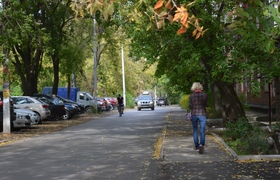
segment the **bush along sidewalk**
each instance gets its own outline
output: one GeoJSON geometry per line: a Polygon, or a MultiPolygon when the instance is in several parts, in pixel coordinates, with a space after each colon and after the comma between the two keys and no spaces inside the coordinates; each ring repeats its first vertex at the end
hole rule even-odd
{"type": "Polygon", "coordinates": [[[279,154],[279,135],[280,137],[279,130],[279,123],[276,123],[271,130],[265,126],[261,126],[261,124],[259,123],[250,124],[246,118],[242,118],[234,122],[226,122],[226,129],[217,134],[224,140],[227,145],[231,148],[239,155],[268,155],[279,154]]]}

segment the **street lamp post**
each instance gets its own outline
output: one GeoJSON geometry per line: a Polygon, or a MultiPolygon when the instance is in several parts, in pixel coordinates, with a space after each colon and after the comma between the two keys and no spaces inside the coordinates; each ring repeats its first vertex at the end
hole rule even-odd
{"type": "Polygon", "coordinates": [[[8,50],[4,50],[5,57],[5,61],[3,65],[3,100],[2,98],[3,106],[3,132],[6,133],[11,133],[11,124],[10,117],[11,119],[10,104],[10,90],[9,77],[9,73],[8,62],[9,64],[8,50]]]}
{"type": "MultiPolygon", "coordinates": [[[[94,76],[93,74],[94,78],[94,99],[97,100],[97,51],[96,53],[97,49],[96,44],[97,43],[96,30],[96,24],[95,15],[94,13],[93,22],[93,29],[94,43],[94,47],[93,52],[94,50],[93,54],[94,52],[94,76]]],[[[97,103],[96,101],[96,105],[95,109],[97,113],[98,108],[97,110],[97,103]]]]}
{"type": "Polygon", "coordinates": [[[125,83],[125,75],[124,60],[124,55],[123,44],[122,47],[122,72],[123,86],[123,93],[124,103],[124,107],[126,107],[126,98],[125,83]]]}

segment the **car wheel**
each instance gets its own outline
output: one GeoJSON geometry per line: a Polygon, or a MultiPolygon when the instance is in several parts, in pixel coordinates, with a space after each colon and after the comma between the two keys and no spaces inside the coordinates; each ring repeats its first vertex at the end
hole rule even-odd
{"type": "Polygon", "coordinates": [[[93,112],[91,107],[87,107],[85,111],[85,113],[92,113],[93,112]]]}
{"type": "Polygon", "coordinates": [[[42,118],[40,114],[36,112],[35,112],[38,118],[38,124],[42,124],[42,118]]]}
{"type": "Polygon", "coordinates": [[[152,107],[151,110],[154,110],[154,107],[152,107]]]}
{"type": "Polygon", "coordinates": [[[138,111],[141,111],[141,108],[138,108],[138,111]]]}
{"type": "Polygon", "coordinates": [[[67,109],[65,115],[62,116],[63,121],[64,120],[66,120],[70,119],[70,114],[68,110],[67,109]]]}

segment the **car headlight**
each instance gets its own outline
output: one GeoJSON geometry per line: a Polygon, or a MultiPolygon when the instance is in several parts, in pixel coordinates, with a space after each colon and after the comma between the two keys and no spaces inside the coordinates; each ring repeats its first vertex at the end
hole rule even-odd
{"type": "Polygon", "coordinates": [[[23,119],[23,116],[21,115],[17,115],[18,120],[19,119],[23,119]]]}

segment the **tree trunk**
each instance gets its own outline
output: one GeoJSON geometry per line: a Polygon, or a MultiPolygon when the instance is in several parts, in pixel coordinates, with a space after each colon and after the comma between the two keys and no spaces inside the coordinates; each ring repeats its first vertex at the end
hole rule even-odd
{"type": "Polygon", "coordinates": [[[58,54],[57,52],[53,52],[55,53],[51,56],[52,58],[53,67],[54,73],[54,79],[52,91],[53,94],[57,94],[58,90],[59,76],[59,59],[58,54]]]}
{"type": "Polygon", "coordinates": [[[39,72],[41,68],[42,62],[43,51],[39,49],[35,50],[34,52],[29,49],[29,50],[22,51],[21,47],[17,46],[12,48],[13,55],[15,60],[11,62],[15,65],[16,71],[20,77],[22,83],[22,87],[23,95],[30,95],[37,94],[38,92],[37,88],[39,72]],[[35,56],[31,58],[31,54],[35,54],[35,56]]]}
{"type": "Polygon", "coordinates": [[[211,85],[212,96],[214,101],[214,105],[215,109],[219,116],[223,116],[221,117],[225,118],[225,113],[223,113],[223,110],[221,100],[220,94],[218,89],[212,82],[211,84],[210,87],[211,85]]]}
{"type": "Polygon", "coordinates": [[[215,84],[219,90],[221,97],[223,111],[224,115],[225,115],[224,120],[228,121],[235,121],[241,118],[245,117],[245,113],[241,103],[235,91],[234,90],[233,86],[229,83],[224,82],[220,81],[214,81],[215,84]]]}
{"type": "Polygon", "coordinates": [[[273,104],[275,108],[275,115],[276,121],[280,121],[280,116],[279,118],[280,112],[280,83],[279,85],[280,81],[280,78],[278,77],[274,79],[275,95],[275,99],[273,103],[273,104]]]}
{"type": "Polygon", "coordinates": [[[70,74],[68,74],[67,77],[67,91],[68,89],[67,94],[67,99],[70,99],[71,85],[71,81],[70,74]]]}
{"type": "MultiPolygon", "coordinates": [[[[214,80],[214,85],[218,88],[220,96],[220,100],[222,105],[222,111],[224,121],[235,121],[239,119],[240,118],[246,117],[243,109],[242,104],[239,99],[231,83],[223,82],[218,80],[214,80]]],[[[206,57],[202,59],[202,61],[204,65],[207,70],[209,75],[211,76],[212,68],[210,64],[209,63],[208,59],[211,59],[211,57],[206,57]]],[[[214,79],[212,78],[210,77],[210,79],[214,79]]]]}

